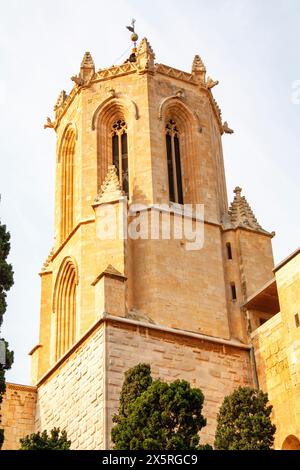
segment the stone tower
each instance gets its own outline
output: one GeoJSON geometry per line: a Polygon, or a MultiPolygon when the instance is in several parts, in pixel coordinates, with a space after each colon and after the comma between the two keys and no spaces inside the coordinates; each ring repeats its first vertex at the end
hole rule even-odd
{"type": "MultiPolygon", "coordinates": [[[[147,39],[143,39],[124,64],[97,71],[90,53],[84,55],[78,75],[72,77],[74,86],[69,95],[62,91],[55,106],[55,120],[48,119],[45,127],[53,127],[57,136],[55,224],[54,246],[41,272],[40,342],[32,351],[32,382],[37,388],[36,430],[58,426],[67,430],[73,448],[90,449],[110,448],[111,416],[118,406],[118,397],[125,370],[141,362],[151,363],[153,376],[168,380],[182,378],[201,388],[205,395],[205,413],[208,423],[202,433],[204,442],[213,442],[216,414],[224,396],[241,384],[256,384],[248,332],[251,319],[243,305],[247,299],[272,278],[273,261],[270,234],[260,226],[240,188],[236,188],[233,203],[228,207],[222,148],[222,134],[233,132],[221,119],[221,112],[212,94],[212,88],[218,83],[206,77],[206,68],[199,56],[195,56],[190,73],[155,63],[155,55],[147,39]],[[167,214],[173,228],[186,204],[204,206],[204,244],[198,249],[187,249],[187,237],[147,237],[141,229],[138,237],[122,237],[135,214],[153,226],[167,214]],[[115,224],[117,236],[110,238],[101,236],[115,224]]],[[[198,220],[192,208],[189,217],[193,226],[198,220]]]]}

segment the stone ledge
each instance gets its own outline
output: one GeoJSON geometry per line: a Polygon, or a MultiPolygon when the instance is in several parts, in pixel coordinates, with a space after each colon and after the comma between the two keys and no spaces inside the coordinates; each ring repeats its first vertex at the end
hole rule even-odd
{"type": "Polygon", "coordinates": [[[7,390],[25,391],[32,392],[36,392],[37,388],[38,387],[34,386],[18,384],[7,382],[6,384],[7,390]]]}
{"type": "Polygon", "coordinates": [[[238,341],[208,336],[203,334],[173,328],[165,327],[161,325],[156,325],[151,323],[134,320],[127,318],[117,317],[104,312],[103,311],[102,317],[94,323],[84,335],[60,358],[37,382],[36,387],[38,387],[48,379],[65,361],[69,357],[101,326],[105,322],[126,324],[132,326],[139,327],[171,334],[187,338],[199,339],[198,340],[216,344],[223,346],[227,346],[239,349],[250,350],[251,346],[238,341]]]}
{"type": "Polygon", "coordinates": [[[126,318],[117,317],[107,314],[106,313],[104,319],[113,322],[117,322],[125,324],[132,325],[139,327],[142,327],[154,330],[158,330],[164,332],[186,337],[197,339],[204,341],[211,342],[240,349],[250,350],[252,346],[240,342],[235,340],[231,340],[209,336],[200,333],[196,333],[189,331],[167,327],[147,322],[134,320],[126,318]]]}

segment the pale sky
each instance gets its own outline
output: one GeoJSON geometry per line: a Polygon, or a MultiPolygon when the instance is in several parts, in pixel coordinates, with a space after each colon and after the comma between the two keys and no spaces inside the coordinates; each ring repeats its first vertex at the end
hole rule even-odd
{"type": "Polygon", "coordinates": [[[10,231],[12,248],[10,257],[15,273],[15,284],[8,295],[8,306],[1,334],[7,339],[15,353],[15,364],[7,376],[8,380],[19,383],[29,383],[30,360],[27,354],[38,342],[40,287],[39,271],[53,244],[55,148],[55,134],[53,130],[44,130],[43,125],[47,116],[53,117],[53,107],[60,91],[64,89],[69,92],[73,84],[69,77],[78,73],[81,60],[85,51],[90,51],[98,69],[113,65],[130,44],[128,31],[124,28],[134,16],[139,37],[148,37],[156,55],[156,61],[190,72],[193,56],[199,53],[207,66],[208,75],[221,82],[213,91],[224,117],[235,131],[234,135],[224,135],[223,142],[229,199],[235,186],[240,185],[259,221],[265,229],[278,233],[273,242],[275,261],[279,262],[299,246],[300,96],[300,32],[300,0],[186,0],[158,1],[116,0],[112,2],[99,0],[0,0],[0,155],[1,159],[0,190],[1,195],[0,216],[10,231]]]}

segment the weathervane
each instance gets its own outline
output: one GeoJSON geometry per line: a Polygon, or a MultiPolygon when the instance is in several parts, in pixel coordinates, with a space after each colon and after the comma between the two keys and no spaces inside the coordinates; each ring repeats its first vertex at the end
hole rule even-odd
{"type": "Polygon", "coordinates": [[[131,40],[132,40],[134,44],[134,48],[136,48],[136,43],[138,39],[138,36],[136,32],[135,31],[135,24],[136,20],[134,19],[132,19],[131,24],[131,26],[126,26],[127,29],[132,33],[131,36],[131,40]]]}

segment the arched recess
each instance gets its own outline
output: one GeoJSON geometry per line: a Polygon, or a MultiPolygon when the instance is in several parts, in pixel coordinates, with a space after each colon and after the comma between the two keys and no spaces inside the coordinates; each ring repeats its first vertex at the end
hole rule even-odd
{"type": "Polygon", "coordinates": [[[75,260],[71,257],[66,257],[62,262],[56,278],[53,299],[53,311],[55,315],[56,322],[55,329],[56,333],[55,344],[55,357],[57,361],[76,341],[76,329],[77,319],[76,312],[77,308],[76,295],[78,280],[78,270],[75,260]]]}
{"type": "MultiPolygon", "coordinates": [[[[164,144],[166,147],[165,138],[167,122],[173,121],[175,123],[179,133],[179,139],[181,167],[183,191],[183,199],[184,203],[192,203],[199,202],[199,198],[197,192],[197,183],[198,167],[199,167],[196,149],[197,147],[196,142],[197,134],[199,134],[199,125],[198,121],[193,113],[187,105],[183,103],[182,99],[176,96],[173,96],[162,101],[159,108],[159,118],[163,125],[163,136],[164,144]]],[[[167,173],[167,162],[166,165],[166,178],[168,178],[167,173]]]]}
{"type": "Polygon", "coordinates": [[[289,435],[284,441],[282,445],[282,450],[300,450],[300,441],[297,437],[293,435],[289,435]]]}
{"type": "Polygon", "coordinates": [[[73,124],[68,124],[65,129],[60,144],[58,156],[58,162],[60,166],[60,239],[62,243],[74,227],[74,172],[74,161],[76,141],[76,129],[73,124]]]}
{"type": "Polygon", "coordinates": [[[74,133],[75,137],[75,141],[77,141],[78,137],[78,130],[76,124],[72,122],[69,122],[65,127],[63,131],[62,135],[58,143],[58,149],[57,153],[58,157],[58,162],[62,161],[61,160],[61,157],[64,150],[64,145],[65,147],[66,142],[65,138],[67,133],[71,131],[69,130],[72,129],[74,133]]]}
{"type": "Polygon", "coordinates": [[[94,113],[92,126],[97,132],[97,188],[99,193],[102,184],[108,172],[108,166],[113,163],[112,134],[112,128],[114,123],[119,120],[125,121],[127,127],[128,141],[128,150],[129,160],[128,158],[129,174],[132,161],[130,158],[132,147],[132,124],[138,117],[136,105],[132,101],[128,99],[116,97],[111,97],[101,104],[94,113]]]}

